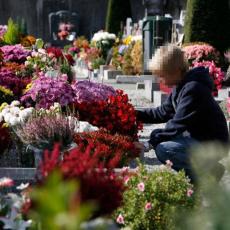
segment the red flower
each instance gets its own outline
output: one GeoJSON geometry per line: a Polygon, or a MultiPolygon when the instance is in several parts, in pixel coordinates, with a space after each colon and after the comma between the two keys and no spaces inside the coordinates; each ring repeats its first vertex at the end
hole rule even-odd
{"type": "Polygon", "coordinates": [[[45,157],[44,161],[40,168],[41,174],[44,178],[48,176],[55,168],[59,169],[65,180],[71,179],[75,179],[80,182],[80,191],[82,202],[95,200],[98,207],[95,216],[107,215],[113,212],[117,208],[121,205],[122,199],[122,194],[124,190],[123,180],[122,176],[116,176],[112,170],[104,171],[104,164],[96,157],[92,156],[92,152],[93,153],[98,156],[106,150],[105,146],[101,145],[96,148],[93,143],[89,143],[86,148],[81,144],[70,152],[66,153],[64,159],[60,163],[59,158],[60,154],[58,145],[54,149],[50,154],[47,150],[46,154],[50,157],[45,157]]]}
{"type": "Polygon", "coordinates": [[[80,120],[85,120],[94,125],[102,128],[106,128],[109,132],[113,134],[118,133],[126,136],[130,136],[133,140],[137,139],[138,130],[142,128],[142,124],[137,121],[136,117],[136,113],[134,108],[132,104],[130,104],[128,98],[127,94],[124,94],[122,90],[117,90],[115,96],[110,96],[107,100],[103,101],[89,102],[75,103],[75,108],[78,112],[80,116],[80,120]]]}

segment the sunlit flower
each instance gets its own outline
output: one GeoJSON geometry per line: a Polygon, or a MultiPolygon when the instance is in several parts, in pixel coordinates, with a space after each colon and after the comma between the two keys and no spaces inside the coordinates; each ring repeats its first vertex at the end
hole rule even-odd
{"type": "Polygon", "coordinates": [[[193,195],[194,191],[192,189],[188,189],[187,192],[187,196],[190,197],[193,195]]]}
{"type": "Polygon", "coordinates": [[[119,224],[123,224],[124,226],[125,221],[124,223],[124,218],[120,213],[116,220],[117,223],[119,224]]]}
{"type": "Polygon", "coordinates": [[[138,184],[137,187],[140,192],[144,192],[145,188],[145,184],[142,182],[138,184]]]}
{"type": "Polygon", "coordinates": [[[148,211],[152,209],[152,204],[149,202],[147,202],[145,206],[145,210],[148,211]]]}

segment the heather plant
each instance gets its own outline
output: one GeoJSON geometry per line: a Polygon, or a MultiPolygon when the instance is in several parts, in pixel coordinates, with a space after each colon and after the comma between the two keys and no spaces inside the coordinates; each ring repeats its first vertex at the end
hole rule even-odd
{"type": "Polygon", "coordinates": [[[60,114],[50,113],[41,113],[43,114],[32,116],[22,125],[15,127],[14,131],[22,142],[27,145],[30,145],[35,148],[40,149],[52,149],[55,143],[60,143],[62,149],[66,148],[70,146],[73,140],[74,131],[76,124],[75,118],[65,116],[60,114]]]}
{"type": "Polygon", "coordinates": [[[155,171],[149,172],[141,165],[136,174],[124,177],[124,183],[126,186],[126,190],[123,195],[123,202],[121,207],[116,210],[114,217],[117,223],[122,227],[127,227],[134,230],[157,229],[174,229],[173,221],[177,208],[182,212],[186,209],[191,209],[195,203],[195,197],[192,184],[191,186],[188,179],[183,171],[176,173],[170,167],[172,162],[168,162],[167,166],[162,166],[155,171]]]}

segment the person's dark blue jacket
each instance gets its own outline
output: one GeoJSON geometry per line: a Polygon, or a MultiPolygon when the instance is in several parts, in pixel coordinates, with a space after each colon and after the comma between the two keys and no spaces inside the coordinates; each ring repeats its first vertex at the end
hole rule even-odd
{"type": "Polygon", "coordinates": [[[138,119],[145,123],[163,123],[167,122],[164,129],[156,129],[151,133],[149,143],[155,148],[159,143],[168,141],[185,132],[190,134],[191,137],[199,141],[216,141],[227,142],[229,138],[226,120],[222,111],[212,96],[213,82],[209,75],[208,70],[203,67],[197,67],[187,72],[182,81],[177,86],[173,88],[172,92],[164,103],[160,107],[147,109],[137,113],[138,119]]]}

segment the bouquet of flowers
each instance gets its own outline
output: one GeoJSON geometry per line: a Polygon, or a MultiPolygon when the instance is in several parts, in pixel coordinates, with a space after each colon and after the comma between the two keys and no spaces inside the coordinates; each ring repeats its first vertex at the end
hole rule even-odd
{"type": "Polygon", "coordinates": [[[48,77],[43,73],[41,71],[38,78],[32,81],[32,87],[22,96],[21,101],[28,106],[35,105],[37,109],[38,108],[41,108],[48,109],[56,102],[57,102],[62,106],[66,106],[74,102],[75,100],[75,93],[73,89],[69,83],[67,81],[67,76],[65,75],[60,76],[56,78],[52,78],[48,77]]]}
{"type": "Polygon", "coordinates": [[[95,33],[92,39],[92,45],[100,49],[102,54],[102,56],[105,60],[106,59],[108,51],[111,49],[114,44],[116,40],[116,36],[117,35],[106,32],[100,31],[96,33],[95,33]]]}

